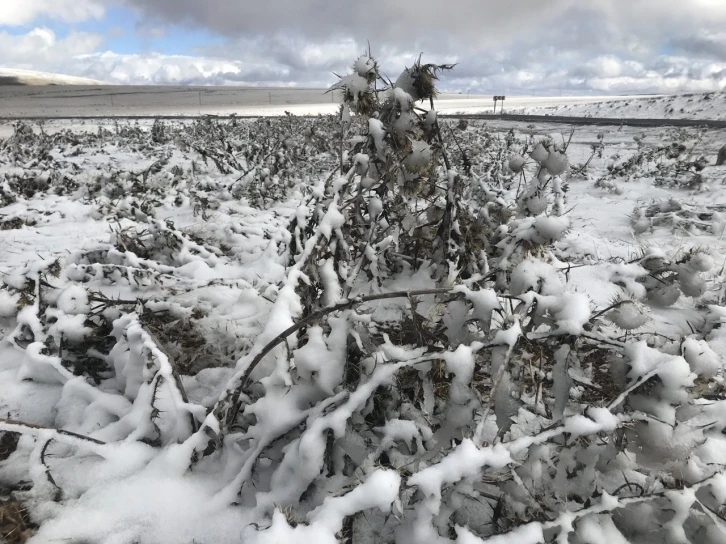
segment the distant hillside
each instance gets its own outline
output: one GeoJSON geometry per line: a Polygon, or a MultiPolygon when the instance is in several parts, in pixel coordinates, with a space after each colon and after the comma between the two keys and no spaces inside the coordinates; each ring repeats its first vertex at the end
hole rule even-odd
{"type": "Polygon", "coordinates": [[[618,100],[602,101],[583,104],[561,105],[550,107],[537,107],[521,108],[519,113],[525,113],[550,115],[622,118],[708,119],[719,120],[726,120],[726,92],[709,92],[650,97],[634,98],[630,97],[618,100]]]}
{"type": "Polygon", "coordinates": [[[6,85],[103,85],[107,83],[93,79],[36,71],[0,68],[0,86],[6,85]]]}

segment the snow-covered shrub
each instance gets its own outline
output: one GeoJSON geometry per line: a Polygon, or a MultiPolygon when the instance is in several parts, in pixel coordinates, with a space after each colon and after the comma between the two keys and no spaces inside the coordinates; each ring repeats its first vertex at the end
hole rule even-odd
{"type": "MultiPolygon", "coordinates": [[[[437,66],[416,61],[394,81],[385,80],[369,52],[334,86],[345,94],[338,117],[263,120],[157,125],[154,134],[134,125],[80,137],[36,134],[23,128],[1,149],[15,160],[64,160],[113,136],[119,148],[145,157],[132,171],[106,164],[49,183],[54,198],[69,199],[58,187],[84,198],[97,225],[108,226],[109,238],[71,254],[0,270],[0,329],[7,332],[2,348],[19,387],[43,388],[42,421],[0,420],[0,432],[24,434],[0,465],[0,479],[26,503],[39,527],[35,541],[152,542],[549,542],[722,542],[726,494],[723,381],[726,312],[709,289],[715,260],[699,247],[672,255],[651,249],[628,262],[588,263],[562,251],[576,223],[566,210],[569,144],[509,131],[502,138],[475,124],[455,131],[435,111],[437,66]],[[684,301],[702,326],[678,339],[657,328],[657,313],[684,301]],[[589,282],[570,282],[574,268],[597,267],[589,282]]],[[[650,228],[654,216],[645,209],[636,217],[650,228]]],[[[9,161],[0,171],[17,181],[9,161]]],[[[13,180],[15,199],[38,198],[22,194],[13,180]]]]}
{"type": "Polygon", "coordinates": [[[615,181],[629,181],[641,178],[652,178],[654,185],[658,186],[688,189],[701,189],[705,182],[703,171],[708,165],[708,160],[701,156],[694,156],[694,151],[703,137],[703,131],[689,132],[684,129],[672,128],[665,137],[671,142],[663,144],[651,144],[646,142],[643,134],[633,137],[637,145],[636,152],[626,158],[616,154],[610,158],[605,173],[596,180],[596,184],[604,188],[611,188],[615,181]]]}
{"type": "Polygon", "coordinates": [[[726,206],[720,204],[705,206],[700,206],[687,203],[675,197],[666,200],[657,201],[645,207],[639,207],[634,210],[632,217],[633,228],[637,235],[657,227],[666,227],[675,231],[696,233],[705,232],[720,236],[724,231],[724,225],[722,214],[726,210],[726,206]]]}

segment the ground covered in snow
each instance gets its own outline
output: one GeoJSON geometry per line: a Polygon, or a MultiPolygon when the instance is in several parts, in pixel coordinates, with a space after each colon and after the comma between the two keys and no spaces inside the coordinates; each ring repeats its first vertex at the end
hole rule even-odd
{"type": "MultiPolygon", "coordinates": [[[[726,167],[712,166],[726,138],[724,131],[606,128],[442,121],[438,138],[400,150],[394,136],[410,107],[407,93],[395,93],[396,119],[334,117],[152,123],[111,121],[7,125],[0,147],[0,513],[0,536],[10,542],[166,543],[277,542],[383,542],[532,543],[552,541],[586,544],[625,542],[724,542],[726,391],[722,377],[726,357],[726,167]]],[[[625,109],[559,109],[556,113],[631,117],[632,100],[625,109]]],[[[668,99],[642,100],[644,116],[668,99]]],[[[687,111],[706,114],[719,95],[687,111]]],[[[425,114],[422,131],[438,126],[433,114],[425,114]]],[[[688,102],[669,100],[677,111],[688,102]]]]}
{"type": "Polygon", "coordinates": [[[557,104],[550,106],[528,105],[514,108],[510,113],[527,113],[531,114],[605,118],[666,119],[726,120],[726,92],[710,92],[706,93],[683,94],[664,96],[624,97],[615,100],[601,100],[594,98],[588,103],[581,103],[557,104]]]}
{"type": "MultiPolygon", "coordinates": [[[[61,84],[45,87],[31,87],[3,86],[0,79],[0,117],[30,117],[139,116],[170,115],[174,116],[217,115],[285,115],[286,111],[299,115],[335,114],[341,101],[341,93],[318,89],[251,87],[197,87],[100,85],[79,84],[70,86],[61,84]]],[[[580,104],[619,102],[635,98],[618,96],[570,97],[526,97],[509,96],[504,109],[509,112],[532,109],[570,107],[580,104]]],[[[444,93],[438,96],[438,110],[443,113],[492,113],[494,105],[491,96],[465,95],[444,93]]],[[[497,112],[502,108],[499,102],[497,112]]]]}

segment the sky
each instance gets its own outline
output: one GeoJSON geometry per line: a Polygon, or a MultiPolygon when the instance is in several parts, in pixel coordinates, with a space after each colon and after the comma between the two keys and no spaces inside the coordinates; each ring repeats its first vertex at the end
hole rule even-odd
{"type": "Polygon", "coordinates": [[[349,70],[354,59],[370,47],[386,75],[393,79],[422,52],[424,62],[457,63],[456,69],[440,81],[442,91],[536,95],[663,93],[718,91],[726,89],[726,0],[199,0],[0,0],[0,68],[47,71],[123,84],[328,86],[349,70]]]}

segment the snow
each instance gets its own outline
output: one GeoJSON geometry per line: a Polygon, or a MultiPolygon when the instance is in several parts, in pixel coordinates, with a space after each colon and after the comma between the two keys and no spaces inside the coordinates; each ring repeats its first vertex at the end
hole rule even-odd
{"type": "MultiPolygon", "coordinates": [[[[340,91],[329,93],[324,89],[313,89],[282,87],[202,87],[109,85],[88,80],[66,79],[62,76],[11,71],[6,73],[8,77],[18,77],[41,83],[55,81],[54,85],[40,87],[0,86],[0,95],[6,116],[39,116],[58,115],[70,117],[127,115],[275,115],[284,116],[286,111],[298,115],[337,114],[341,102],[340,91]]],[[[603,116],[615,115],[629,104],[650,98],[627,96],[566,96],[562,97],[508,96],[504,107],[507,113],[523,112],[567,115],[602,110],[603,116]]],[[[457,94],[440,93],[437,97],[436,109],[441,114],[474,113],[492,113],[493,107],[491,96],[473,95],[467,98],[457,94]]],[[[357,72],[342,85],[351,86],[353,90],[363,90],[365,78],[357,72]]],[[[658,117],[657,112],[665,113],[671,106],[659,101],[671,98],[658,99],[659,108],[650,110],[653,116],[658,117]]],[[[674,97],[675,116],[679,111],[678,106],[684,107],[690,104],[687,98],[674,97]]],[[[368,69],[370,64],[362,57],[358,60],[361,73],[368,69]]],[[[714,109],[704,109],[703,118],[713,117],[714,109]]],[[[642,112],[636,106],[631,107],[633,115],[642,112]]],[[[697,102],[702,95],[694,95],[697,102]]]]}
{"type": "MultiPolygon", "coordinates": [[[[0,413],[14,422],[0,422],[0,431],[24,433],[17,451],[0,463],[0,484],[11,487],[30,480],[35,487],[22,494],[40,527],[32,542],[63,540],[105,542],[336,542],[350,517],[386,533],[379,541],[531,543],[571,536],[590,542],[624,542],[619,521],[635,511],[648,531],[663,507],[658,501],[646,517],[633,487],[582,505],[594,490],[612,493],[628,480],[655,494],[677,481],[679,485],[660,499],[672,511],[663,521],[670,538],[683,540],[696,495],[679,487],[712,477],[724,464],[726,412],[720,399],[726,353],[726,317],[722,284],[726,246],[716,215],[708,227],[662,223],[647,209],[653,199],[696,207],[703,218],[726,197],[719,169],[702,189],[665,187],[641,169],[612,182],[625,188],[620,194],[595,184],[610,165],[638,153],[640,131],[613,128],[603,135],[607,148],[582,177],[568,175],[587,160],[598,137],[591,128],[578,129],[566,153],[532,145],[560,191],[567,185],[566,209],[557,214],[552,195],[538,196],[540,211],[523,213],[492,235],[493,246],[481,250],[504,257],[483,274],[462,279],[445,297],[424,296],[357,304],[301,326],[251,367],[271,340],[309,315],[311,299],[321,311],[359,295],[438,287],[435,265],[402,258],[401,225],[390,225],[391,202],[372,176],[389,134],[380,119],[363,120],[375,151],[351,155],[350,173],[332,174],[323,154],[307,148],[309,168],[287,187],[282,180],[261,190],[262,205],[236,187],[260,182],[262,167],[253,174],[226,173],[175,143],[149,144],[149,124],[121,123],[119,130],[140,131],[130,141],[112,133],[98,142],[87,135],[113,123],[50,122],[43,128],[51,135],[69,129],[78,143],[66,146],[61,136],[51,150],[57,171],[81,182],[67,193],[22,194],[0,207],[0,413]],[[343,230],[386,231],[362,252],[360,270],[341,267],[347,248],[343,230]],[[500,493],[518,513],[520,526],[493,526],[490,516],[500,493]],[[68,355],[75,352],[106,364],[97,377],[74,374],[68,355]],[[534,495],[547,507],[551,522],[527,522],[534,495]],[[418,384],[393,404],[387,395],[405,380],[418,384]],[[153,212],[133,194],[139,187],[159,198],[153,212]],[[228,401],[249,371],[236,416],[228,401]],[[413,323],[416,318],[445,315],[435,328],[413,323]],[[97,311],[113,325],[95,335],[97,311]],[[162,155],[170,161],[157,173],[150,168],[162,155]],[[632,222],[633,209],[642,210],[643,229],[632,222]],[[614,438],[622,431],[628,451],[620,452],[614,438]],[[64,492],[57,503],[48,472],[64,492]],[[84,344],[104,338],[108,347],[84,344]],[[403,321],[407,330],[383,326],[403,321]],[[536,343],[549,338],[547,353],[536,343]],[[52,438],[44,462],[40,452],[52,438]],[[356,214],[352,198],[364,203],[356,214]],[[201,217],[201,198],[210,204],[201,217]]],[[[554,127],[491,122],[462,129],[462,139],[490,130],[496,138],[510,129],[559,142],[554,127]]],[[[20,145],[2,155],[0,188],[31,171],[34,179],[51,174],[13,155],[20,145]]],[[[504,188],[482,182],[465,186],[462,203],[483,186],[493,195],[486,208],[491,217],[503,212],[504,188]]],[[[536,186],[536,167],[521,154],[503,154],[501,164],[536,186]]],[[[724,133],[705,132],[697,151],[713,162],[724,133]]],[[[664,128],[642,131],[649,146],[670,137],[664,128]]],[[[726,494],[722,475],[708,488],[720,505],[726,494]]],[[[370,63],[359,59],[356,73],[362,78],[370,63]]]]}
{"type": "Polygon", "coordinates": [[[455,375],[455,380],[462,382],[461,383],[467,386],[471,381],[473,375],[475,363],[474,358],[474,351],[481,345],[468,346],[460,345],[455,352],[448,352],[443,355],[446,362],[447,371],[455,375]]]}
{"type": "Polygon", "coordinates": [[[0,317],[11,317],[17,315],[17,305],[20,295],[15,293],[15,295],[11,294],[6,291],[0,291],[0,317]]]}
{"type": "Polygon", "coordinates": [[[390,511],[391,504],[397,500],[401,479],[398,473],[392,470],[378,470],[368,476],[363,484],[350,493],[341,497],[327,498],[322,505],[309,514],[309,518],[313,527],[319,524],[326,527],[329,532],[336,533],[341,529],[344,518],[355,513],[375,507],[384,512],[390,511]]]}
{"type": "Polygon", "coordinates": [[[543,166],[547,169],[548,173],[553,176],[558,176],[564,173],[568,164],[566,155],[557,151],[549,151],[547,158],[542,161],[543,166]]]}
{"type": "Polygon", "coordinates": [[[518,173],[522,171],[526,162],[526,159],[520,155],[516,154],[510,157],[508,164],[509,167],[513,172],[518,173]]]}
{"type": "Polygon", "coordinates": [[[464,527],[457,527],[457,536],[456,544],[480,544],[484,543],[491,544],[508,544],[512,543],[523,544],[537,544],[544,541],[544,536],[541,526],[536,523],[523,525],[504,535],[496,536],[485,539],[482,539],[474,535],[464,527]]]}
{"type": "Polygon", "coordinates": [[[626,331],[638,329],[644,326],[649,320],[647,309],[636,301],[630,300],[626,300],[616,308],[608,312],[607,316],[609,320],[619,328],[626,331]]]}
{"type": "Polygon", "coordinates": [[[101,81],[81,77],[36,71],[4,68],[0,68],[0,85],[7,85],[5,78],[12,81],[12,84],[27,85],[37,86],[42,85],[108,85],[108,84],[101,81]]]}
{"type": "Polygon", "coordinates": [[[433,152],[430,146],[424,142],[419,142],[417,141],[412,143],[412,148],[410,153],[403,162],[410,171],[417,171],[424,167],[431,159],[433,152]]]}
{"type": "Polygon", "coordinates": [[[541,163],[547,160],[549,153],[545,148],[542,142],[538,143],[530,154],[530,157],[535,161],[541,163]]]}
{"type": "Polygon", "coordinates": [[[466,439],[449,455],[441,462],[420,471],[408,479],[408,484],[417,486],[426,495],[441,499],[441,490],[445,483],[457,482],[463,478],[476,476],[482,467],[502,467],[512,462],[509,452],[504,447],[481,449],[476,446],[472,440],[466,439]]]}
{"type": "Polygon", "coordinates": [[[684,340],[681,346],[684,359],[688,362],[693,372],[706,377],[714,377],[722,367],[718,356],[709,345],[707,341],[691,337],[684,340]]]}
{"type": "Polygon", "coordinates": [[[542,104],[522,104],[512,101],[507,109],[512,113],[525,113],[541,115],[575,116],[584,117],[617,118],[678,119],[705,119],[722,120],[726,119],[726,93],[720,92],[686,94],[663,96],[645,96],[611,97],[604,99],[593,97],[589,101],[582,100],[578,103],[573,102],[548,105],[542,104]]]}
{"type": "Polygon", "coordinates": [[[87,291],[82,285],[71,285],[65,289],[60,293],[56,302],[58,309],[67,314],[72,315],[87,314],[90,310],[88,295],[87,291]]]}

